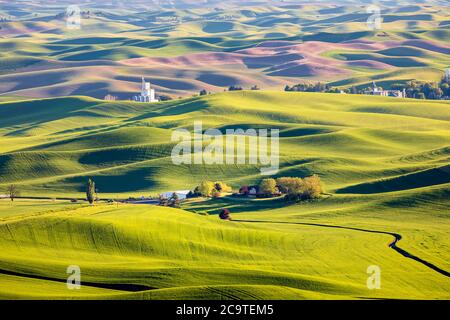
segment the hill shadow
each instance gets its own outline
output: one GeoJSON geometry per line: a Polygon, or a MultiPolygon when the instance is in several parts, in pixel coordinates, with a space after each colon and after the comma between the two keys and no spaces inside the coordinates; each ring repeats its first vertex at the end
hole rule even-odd
{"type": "Polygon", "coordinates": [[[233,214],[249,212],[262,211],[279,208],[292,205],[291,203],[287,203],[284,199],[280,198],[276,198],[267,200],[255,200],[244,198],[235,198],[226,197],[222,198],[218,198],[210,199],[205,200],[198,204],[194,204],[190,207],[184,210],[191,211],[201,211],[206,212],[211,215],[218,215],[222,209],[226,208],[230,210],[232,215],[233,214]]]}
{"type": "Polygon", "coordinates": [[[98,101],[91,101],[79,98],[71,97],[69,98],[62,98],[48,99],[25,101],[13,102],[2,105],[0,109],[0,125],[5,127],[26,124],[30,127],[36,126],[40,124],[57,120],[67,117],[72,116],[72,112],[78,111],[97,105],[98,101]]]}
{"type": "Polygon", "coordinates": [[[336,193],[341,194],[349,193],[358,194],[366,194],[381,193],[399,191],[419,188],[443,184],[450,183],[450,165],[446,166],[422,171],[397,177],[390,179],[382,180],[350,186],[337,190],[336,193]]]}
{"type": "Polygon", "coordinates": [[[158,184],[153,178],[156,174],[157,170],[154,168],[141,168],[139,169],[130,170],[123,173],[117,174],[102,175],[97,173],[95,174],[72,177],[64,179],[58,182],[62,184],[69,184],[78,192],[84,193],[86,190],[86,184],[89,178],[93,179],[100,193],[116,193],[137,192],[141,190],[149,190],[158,186],[158,184]]]}
{"type": "Polygon", "coordinates": [[[125,122],[131,122],[155,117],[166,116],[172,116],[184,114],[201,110],[206,109],[210,106],[207,101],[196,99],[194,100],[191,100],[186,102],[170,104],[164,106],[164,109],[154,110],[129,119],[125,120],[125,122]]]}

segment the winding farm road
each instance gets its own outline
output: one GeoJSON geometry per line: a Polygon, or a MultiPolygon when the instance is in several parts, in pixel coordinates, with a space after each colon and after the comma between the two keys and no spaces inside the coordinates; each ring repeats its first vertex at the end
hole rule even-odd
{"type": "MultiPolygon", "coordinates": [[[[353,227],[349,227],[323,224],[313,223],[290,222],[276,221],[252,220],[232,220],[233,222],[252,223],[281,224],[301,225],[330,228],[351,230],[369,233],[386,234],[394,237],[394,239],[388,246],[405,257],[414,260],[439,273],[447,277],[450,277],[450,272],[446,271],[427,261],[410,253],[403,249],[397,246],[398,242],[403,238],[400,234],[384,231],[372,230],[353,227]]],[[[156,289],[145,285],[137,284],[98,283],[89,282],[83,282],[84,285],[93,287],[125,291],[134,292],[144,291],[156,289]]],[[[23,272],[12,271],[3,269],[0,269],[0,274],[16,276],[36,279],[60,282],[66,282],[66,279],[62,279],[23,272]]]]}

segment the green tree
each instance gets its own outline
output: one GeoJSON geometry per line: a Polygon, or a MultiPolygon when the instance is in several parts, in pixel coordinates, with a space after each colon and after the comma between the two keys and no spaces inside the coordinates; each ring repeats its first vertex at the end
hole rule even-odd
{"type": "Polygon", "coordinates": [[[208,197],[212,196],[215,191],[216,191],[214,186],[216,185],[213,182],[209,181],[203,181],[198,187],[198,192],[203,196],[208,197]]]}
{"type": "Polygon", "coordinates": [[[314,176],[307,177],[303,179],[294,177],[281,177],[276,180],[278,187],[282,193],[286,194],[286,200],[301,200],[314,199],[319,198],[323,191],[322,184],[319,175],[312,175],[314,176]]]}
{"type": "Polygon", "coordinates": [[[93,204],[96,197],[95,184],[95,182],[91,179],[89,179],[87,185],[87,189],[86,193],[87,197],[87,201],[91,204],[93,204]]]}
{"type": "Polygon", "coordinates": [[[318,175],[312,175],[314,176],[307,177],[303,179],[305,187],[303,193],[302,198],[309,199],[314,199],[319,198],[322,193],[323,193],[323,190],[320,178],[318,175]]]}
{"type": "Polygon", "coordinates": [[[297,195],[302,193],[304,189],[304,183],[302,179],[301,178],[293,177],[281,177],[276,180],[276,182],[279,187],[281,192],[291,196],[297,195]]]}
{"type": "Polygon", "coordinates": [[[276,189],[277,184],[275,179],[269,178],[268,179],[264,179],[260,182],[259,187],[259,193],[264,196],[271,196],[277,192],[277,187],[276,189]]]}
{"type": "Polygon", "coordinates": [[[13,202],[16,197],[20,196],[20,192],[17,186],[13,184],[7,187],[7,194],[11,201],[13,202]]]}
{"type": "Polygon", "coordinates": [[[178,194],[175,191],[170,198],[169,201],[169,206],[172,207],[179,207],[180,202],[178,194]]]}

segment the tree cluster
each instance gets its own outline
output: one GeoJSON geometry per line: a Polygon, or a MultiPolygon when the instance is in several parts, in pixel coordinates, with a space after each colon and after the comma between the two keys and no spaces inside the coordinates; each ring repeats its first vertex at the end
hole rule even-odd
{"type": "Polygon", "coordinates": [[[199,197],[211,197],[220,196],[220,194],[224,193],[228,193],[232,191],[231,187],[225,183],[220,181],[216,182],[208,181],[203,181],[194,190],[189,192],[187,196],[188,198],[199,197]]]}
{"type": "Polygon", "coordinates": [[[336,88],[334,88],[325,83],[318,82],[316,83],[302,83],[294,85],[291,87],[287,84],[284,90],[286,91],[293,92],[318,92],[333,93],[337,93],[340,91],[336,88]]]}
{"type": "MultiPolygon", "coordinates": [[[[409,81],[405,83],[395,83],[390,86],[390,90],[397,90],[401,91],[405,90],[407,98],[439,100],[450,99],[450,80],[443,77],[439,83],[433,82],[409,81]]],[[[371,87],[363,88],[358,88],[354,86],[341,90],[324,83],[318,82],[316,83],[302,83],[291,86],[287,85],[284,90],[292,92],[311,92],[334,93],[339,93],[341,92],[349,94],[365,94],[372,89],[371,87]]]]}
{"type": "Polygon", "coordinates": [[[405,89],[407,98],[426,99],[439,100],[444,99],[448,99],[450,96],[450,84],[444,79],[439,83],[433,82],[429,82],[409,81],[405,83],[394,84],[391,86],[392,90],[401,90],[405,89]]]}
{"type": "Polygon", "coordinates": [[[166,206],[175,208],[179,208],[180,206],[180,200],[178,194],[174,192],[171,196],[171,197],[167,199],[161,195],[160,194],[159,201],[159,205],[162,206],[166,206]]]}
{"type": "Polygon", "coordinates": [[[229,87],[228,90],[229,91],[239,91],[243,90],[243,88],[239,86],[237,86],[233,85],[229,87]]]}
{"type": "Polygon", "coordinates": [[[284,194],[286,199],[290,201],[301,200],[307,200],[319,198],[323,191],[321,180],[318,175],[314,175],[305,178],[291,177],[282,177],[275,179],[263,179],[259,185],[259,196],[269,197],[278,194],[284,194]]]}

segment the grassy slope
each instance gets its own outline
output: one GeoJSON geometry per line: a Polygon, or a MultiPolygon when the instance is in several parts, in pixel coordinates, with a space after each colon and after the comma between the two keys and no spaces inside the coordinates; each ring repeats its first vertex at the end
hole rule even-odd
{"type": "MultiPolygon", "coordinates": [[[[78,207],[56,212],[45,212],[26,218],[9,217],[1,222],[2,236],[1,268],[26,274],[64,280],[66,276],[65,271],[68,265],[80,265],[82,272],[82,281],[93,283],[140,284],[152,288],[141,292],[98,288],[89,284],[80,291],[67,291],[63,282],[33,279],[20,276],[2,275],[0,294],[3,298],[66,298],[70,297],[97,298],[168,298],[261,299],[374,298],[448,298],[449,280],[414,261],[406,259],[387,247],[392,236],[348,230],[294,224],[309,222],[338,226],[354,226],[376,230],[393,230],[404,235],[401,247],[446,268],[448,234],[443,227],[438,227],[441,220],[433,214],[426,223],[418,219],[418,214],[408,213],[408,222],[396,220],[397,211],[382,212],[390,218],[371,217],[367,222],[367,216],[347,205],[341,206],[336,214],[329,206],[336,202],[276,209],[274,204],[237,203],[242,212],[234,215],[235,219],[278,221],[283,223],[221,222],[215,215],[207,217],[179,210],[142,206],[114,206],[78,207]],[[370,291],[365,287],[366,269],[370,265],[380,265],[383,273],[382,291],[370,291]]],[[[234,206],[229,201],[221,205],[234,206]]],[[[366,214],[374,213],[366,208],[366,214]]]]}
{"type": "Polygon", "coordinates": [[[140,292],[86,286],[80,291],[66,291],[65,283],[6,274],[1,275],[0,296],[4,298],[146,298],[150,299],[179,298],[249,299],[354,298],[449,298],[449,279],[415,261],[406,258],[387,247],[393,236],[347,229],[297,224],[310,223],[401,233],[400,247],[448,271],[449,251],[448,215],[450,184],[448,167],[450,106],[447,102],[323,94],[259,92],[236,92],[156,104],[113,103],[77,97],[0,104],[1,149],[0,164],[2,189],[10,182],[18,183],[24,195],[80,195],[87,176],[94,176],[102,194],[118,192],[125,196],[193,186],[203,178],[226,180],[236,186],[260,179],[258,168],[251,166],[172,166],[169,158],[171,129],[192,126],[193,119],[202,120],[205,127],[265,127],[281,129],[281,175],[301,176],[319,172],[332,196],[319,202],[285,207],[277,201],[237,201],[228,199],[187,203],[183,209],[211,213],[210,217],[179,210],[137,206],[86,206],[59,202],[0,202],[0,218],[1,238],[0,269],[65,280],[67,265],[81,265],[83,281],[98,283],[142,284],[153,289],[140,292]],[[369,291],[365,285],[368,265],[379,265],[382,269],[382,291],[369,291]],[[221,222],[215,215],[221,207],[230,207],[235,220],[257,220],[266,222],[221,222]]]}
{"type": "Polygon", "coordinates": [[[20,184],[24,194],[29,193],[48,195],[81,195],[84,189],[84,182],[89,175],[97,179],[99,188],[103,194],[120,192],[125,196],[143,192],[151,192],[190,187],[203,178],[223,179],[235,186],[259,179],[259,169],[251,165],[223,166],[219,165],[189,166],[173,166],[169,157],[173,145],[170,141],[171,129],[193,126],[193,119],[203,121],[204,127],[235,128],[279,128],[281,132],[281,175],[303,175],[313,172],[322,174],[330,192],[351,186],[423,171],[447,164],[449,140],[448,122],[450,118],[448,102],[404,100],[363,96],[347,96],[328,94],[274,93],[241,92],[154,104],[138,104],[127,102],[110,103],[86,98],[65,98],[0,104],[2,144],[0,159],[2,180],[0,184],[4,186],[12,182],[20,184]],[[125,184],[132,176],[134,185],[125,184]],[[424,157],[414,158],[417,153],[424,153],[424,157]]]}

